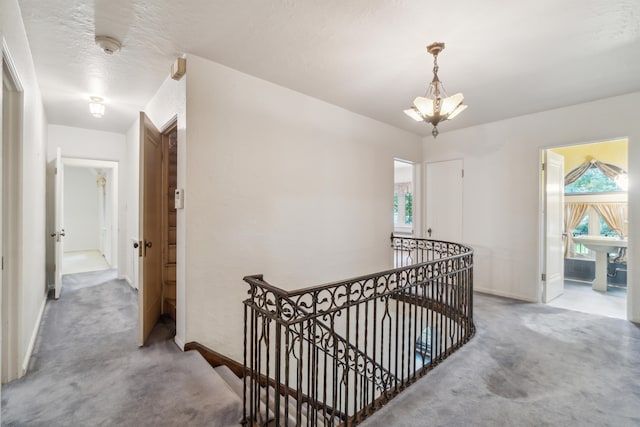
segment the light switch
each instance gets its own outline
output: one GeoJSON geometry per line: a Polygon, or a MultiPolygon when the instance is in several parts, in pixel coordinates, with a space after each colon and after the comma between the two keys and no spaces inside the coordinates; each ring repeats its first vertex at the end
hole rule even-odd
{"type": "Polygon", "coordinates": [[[184,206],[184,190],[182,189],[176,189],[175,192],[175,209],[182,209],[184,206]]]}

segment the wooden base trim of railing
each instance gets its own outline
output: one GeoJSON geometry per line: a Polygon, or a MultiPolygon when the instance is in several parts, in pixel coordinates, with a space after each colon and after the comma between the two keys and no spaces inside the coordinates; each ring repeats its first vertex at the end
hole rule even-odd
{"type": "Polygon", "coordinates": [[[475,328],[472,321],[470,321],[468,315],[461,310],[457,310],[453,308],[449,307],[445,304],[436,300],[419,296],[417,297],[410,295],[404,295],[400,294],[398,295],[392,295],[391,298],[403,302],[410,304],[417,305],[441,314],[454,320],[460,324],[465,330],[465,338],[464,342],[467,342],[473,335],[475,331],[475,328]]]}
{"type": "MultiPolygon", "coordinates": [[[[242,379],[245,374],[245,369],[242,364],[207,347],[197,342],[190,342],[185,344],[184,351],[190,351],[194,350],[199,352],[208,363],[214,368],[225,364],[235,375],[242,379]]],[[[261,387],[268,385],[275,388],[276,384],[275,379],[267,379],[266,375],[261,375],[259,381],[261,387]]],[[[299,395],[296,390],[291,388],[287,389],[282,383],[279,388],[281,396],[286,393],[295,398],[299,395]]],[[[331,407],[323,406],[327,413],[346,419],[345,415],[339,412],[335,411],[331,407]]],[[[311,402],[307,395],[302,394],[301,402],[308,403],[317,408],[319,406],[311,402]]]]}
{"type": "Polygon", "coordinates": [[[209,364],[214,368],[225,364],[234,374],[240,378],[243,378],[244,372],[244,366],[240,363],[209,348],[197,342],[189,342],[184,345],[185,352],[193,350],[198,351],[209,364]]]}

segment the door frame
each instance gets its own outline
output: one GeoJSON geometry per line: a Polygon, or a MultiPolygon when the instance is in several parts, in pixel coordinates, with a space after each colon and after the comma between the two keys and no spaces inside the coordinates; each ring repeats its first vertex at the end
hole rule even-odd
{"type": "MultiPolygon", "coordinates": [[[[113,190],[111,193],[112,203],[111,209],[112,227],[110,239],[111,239],[112,260],[111,264],[112,268],[118,268],[118,252],[120,243],[119,238],[119,219],[118,215],[119,211],[119,161],[65,157],[62,152],[62,167],[64,168],[68,166],[84,168],[93,168],[110,169],[112,174],[113,190]]],[[[62,274],[63,266],[56,266],[56,274],[62,274]]],[[[60,202],[64,204],[64,194],[60,202]]],[[[64,176],[61,184],[64,185],[64,176]]]]}
{"type": "MultiPolygon", "coordinates": [[[[539,246],[538,251],[539,256],[538,263],[538,284],[537,288],[538,302],[542,304],[543,298],[544,284],[542,280],[542,276],[545,267],[544,262],[545,250],[544,225],[544,203],[546,190],[542,176],[542,165],[544,161],[544,152],[550,149],[601,143],[623,139],[625,139],[630,142],[629,136],[619,136],[589,141],[573,142],[561,144],[551,144],[541,147],[538,152],[537,164],[539,188],[538,227],[539,234],[538,241],[539,246]]],[[[636,289],[633,282],[629,276],[627,278],[627,294],[626,296],[627,308],[625,316],[628,320],[632,301],[629,296],[630,288],[636,289]]],[[[627,257],[627,269],[631,270],[633,262],[632,257],[627,257]]],[[[631,211],[632,209],[631,202],[628,205],[628,214],[631,219],[632,216],[631,211]]],[[[630,236],[626,237],[629,241],[630,236]]]]}
{"type": "MultiPolygon", "coordinates": [[[[413,215],[412,233],[411,234],[412,237],[418,237],[422,235],[422,193],[421,178],[422,174],[421,169],[421,163],[399,158],[393,158],[394,165],[393,182],[395,187],[395,163],[399,162],[411,165],[412,167],[412,189],[413,193],[412,195],[413,199],[412,203],[413,215]]],[[[394,232],[396,231],[394,224],[394,232]]]]}
{"type": "Polygon", "coordinates": [[[21,366],[20,356],[22,324],[20,315],[21,311],[21,298],[20,289],[22,264],[20,235],[22,227],[22,163],[23,87],[5,41],[2,39],[2,91],[0,95],[2,120],[0,120],[2,147],[2,162],[0,162],[2,186],[2,193],[0,214],[1,220],[0,230],[2,246],[3,267],[0,282],[2,290],[1,319],[0,331],[2,336],[1,353],[1,377],[3,383],[19,378],[25,373],[25,367],[21,366]],[[4,99],[5,84],[11,97],[8,101],[4,99]],[[4,111],[4,100],[10,103],[8,111],[4,111]],[[3,125],[9,126],[6,130],[3,125]]]}

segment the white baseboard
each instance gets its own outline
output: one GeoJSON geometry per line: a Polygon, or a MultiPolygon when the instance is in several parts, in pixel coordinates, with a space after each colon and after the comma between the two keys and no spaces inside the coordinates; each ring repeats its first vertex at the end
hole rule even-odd
{"type": "Polygon", "coordinates": [[[22,363],[20,377],[26,374],[29,363],[35,344],[39,331],[43,314],[47,301],[47,295],[45,294],[34,326],[26,353],[22,363]]]}
{"type": "Polygon", "coordinates": [[[185,344],[177,335],[174,337],[174,341],[179,348],[183,351],[184,351],[185,344]]]}
{"type": "Polygon", "coordinates": [[[534,303],[540,302],[538,300],[532,299],[530,297],[512,293],[499,291],[491,289],[479,288],[474,286],[474,291],[476,292],[493,295],[503,297],[534,303]]]}

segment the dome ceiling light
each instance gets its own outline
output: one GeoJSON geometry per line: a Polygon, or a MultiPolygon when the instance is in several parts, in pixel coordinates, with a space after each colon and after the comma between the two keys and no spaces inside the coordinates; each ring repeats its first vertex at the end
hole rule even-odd
{"type": "Polygon", "coordinates": [[[437,126],[440,122],[452,119],[467,108],[463,103],[464,98],[461,92],[448,97],[441,82],[438,77],[438,69],[437,58],[439,53],[444,50],[445,44],[441,42],[437,42],[427,46],[427,51],[434,56],[433,78],[427,90],[425,97],[416,97],[411,108],[404,111],[408,116],[417,121],[423,121],[433,124],[432,134],[435,139],[439,133],[437,126]]]}
{"type": "Polygon", "coordinates": [[[91,103],[90,101],[89,106],[90,112],[94,117],[99,118],[103,117],[105,110],[104,99],[100,97],[96,96],[92,96],[90,97],[91,103]]]}

